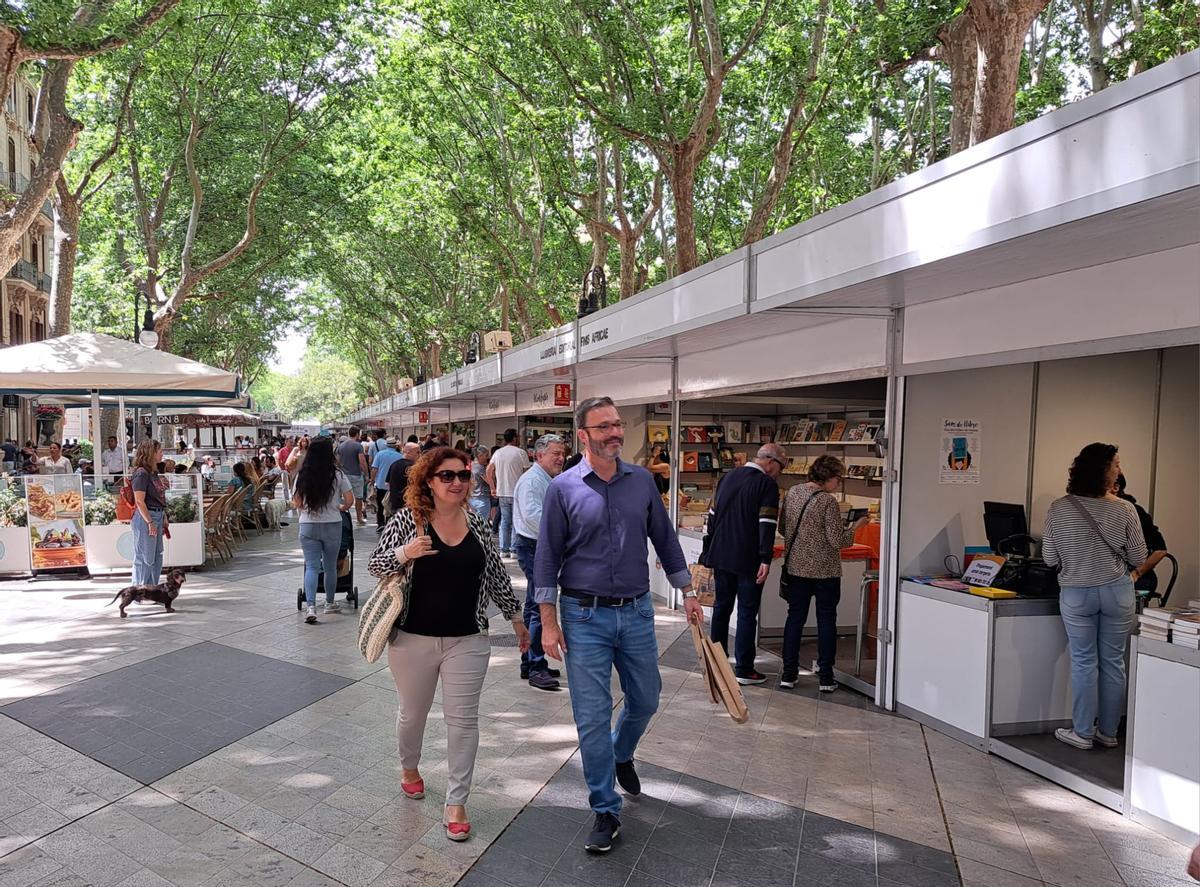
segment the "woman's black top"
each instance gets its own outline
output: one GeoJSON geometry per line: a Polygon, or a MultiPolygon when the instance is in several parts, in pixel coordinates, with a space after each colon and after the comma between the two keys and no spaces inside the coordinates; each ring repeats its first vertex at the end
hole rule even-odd
{"type": "MultiPolygon", "coordinates": [[[[660,474],[656,472],[652,472],[656,487],[660,495],[670,492],[670,481],[668,477],[664,477],[660,474]]],[[[670,464],[670,458],[668,453],[662,452],[654,459],[651,464],[670,464]]]]}
{"type": "MultiPolygon", "coordinates": [[[[1151,553],[1158,550],[1167,551],[1167,545],[1161,532],[1154,522],[1152,517],[1137,501],[1133,496],[1125,493],[1119,493],[1118,497],[1132,504],[1136,511],[1147,547],[1147,551],[1151,553]]],[[[1155,571],[1151,570],[1141,576],[1135,584],[1135,589],[1152,592],[1157,590],[1158,580],[1155,571]]]]}
{"type": "Polygon", "coordinates": [[[430,524],[427,530],[436,553],[419,558],[413,564],[411,596],[406,620],[400,627],[405,633],[437,637],[460,637],[479,633],[476,613],[485,566],[484,552],[475,534],[469,531],[457,546],[448,547],[430,524]]]}

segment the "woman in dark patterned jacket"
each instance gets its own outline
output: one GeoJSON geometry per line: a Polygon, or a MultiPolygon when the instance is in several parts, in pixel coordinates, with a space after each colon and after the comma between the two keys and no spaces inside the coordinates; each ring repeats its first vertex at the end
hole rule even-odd
{"type": "Polygon", "coordinates": [[[487,524],[464,506],[471,486],[471,472],[462,455],[447,446],[428,450],[409,471],[404,506],[389,520],[369,561],[369,572],[377,578],[411,568],[413,581],[388,649],[388,663],[399,694],[398,741],[402,770],[401,789],[410,800],[424,798],[424,783],[418,770],[426,721],[440,676],[442,682],[444,718],[447,730],[448,784],[444,821],[449,839],[462,842],[470,836],[466,807],[479,740],[478,719],[479,700],[490,657],[487,611],[489,600],[511,621],[522,651],[528,649],[529,633],[523,622],[520,607],[487,524]]]}

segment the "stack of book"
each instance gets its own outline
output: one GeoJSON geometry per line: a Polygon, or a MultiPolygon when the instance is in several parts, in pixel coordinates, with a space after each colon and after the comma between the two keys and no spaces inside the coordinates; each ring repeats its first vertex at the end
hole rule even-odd
{"type": "Polygon", "coordinates": [[[1166,642],[1170,640],[1170,629],[1176,611],[1169,609],[1147,608],[1138,616],[1139,630],[1139,636],[1166,642]]]}
{"type": "Polygon", "coordinates": [[[1200,612],[1178,612],[1172,623],[1171,640],[1173,644],[1194,650],[1200,650],[1200,612]]]}

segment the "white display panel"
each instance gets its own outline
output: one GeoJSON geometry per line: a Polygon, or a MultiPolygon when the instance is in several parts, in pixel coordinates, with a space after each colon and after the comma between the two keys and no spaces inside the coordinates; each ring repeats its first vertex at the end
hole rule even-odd
{"type": "Polygon", "coordinates": [[[898,597],[896,659],[896,699],[898,703],[979,738],[988,736],[988,648],[989,616],[985,610],[940,601],[904,591],[912,583],[902,583],[898,597]]]}
{"type": "Polygon", "coordinates": [[[1200,246],[1193,245],[1121,260],[905,308],[903,358],[906,373],[939,361],[968,360],[977,365],[1013,361],[1012,352],[1031,351],[1030,357],[1043,359],[1124,349],[1120,340],[1136,335],[1177,333],[1200,339],[1200,300],[1197,296],[1197,281],[1200,276],[1200,246]]]}
{"type": "Polygon", "coordinates": [[[576,398],[581,401],[594,396],[610,396],[618,405],[656,403],[670,400],[671,376],[671,365],[665,361],[625,364],[619,369],[592,375],[584,375],[581,370],[588,365],[580,365],[581,372],[577,380],[578,393],[576,398]]]}
{"type": "Polygon", "coordinates": [[[1193,840],[1200,836],[1200,668],[1139,653],[1136,669],[1134,728],[1129,796],[1135,819],[1138,811],[1143,811],[1190,834],[1193,840]]]}
{"type": "Polygon", "coordinates": [[[992,705],[991,723],[994,735],[1042,731],[1019,728],[1013,725],[1064,723],[1071,718],[1070,661],[1065,630],[1060,615],[1031,616],[995,618],[992,705]]]}
{"type": "Polygon", "coordinates": [[[664,284],[634,298],[620,302],[580,321],[579,338],[579,360],[610,353],[634,345],[662,338],[681,328],[697,327],[742,314],[746,311],[746,250],[741,250],[664,284]]]}
{"type": "Polygon", "coordinates": [[[475,403],[472,401],[464,402],[452,402],[449,407],[451,421],[469,421],[475,419],[475,403]]]}
{"type": "Polygon", "coordinates": [[[887,321],[882,318],[867,317],[838,320],[799,328],[791,331],[679,357],[679,388],[681,397],[711,396],[716,393],[744,387],[761,386],[778,387],[883,374],[886,363],[887,321]]]}
{"type": "Polygon", "coordinates": [[[1155,177],[1169,177],[1196,165],[1200,120],[1200,78],[1196,77],[1197,54],[1182,57],[886,186],[847,205],[766,240],[755,251],[757,301],[791,301],[944,258],[1025,232],[1017,222],[1042,213],[1046,217],[1025,226],[1035,230],[1143,200],[1171,187],[1156,188],[1155,177]],[[1025,183],[1025,187],[1003,187],[1001,183],[1025,183]]]}
{"type": "Polygon", "coordinates": [[[572,323],[537,337],[504,353],[501,357],[501,377],[504,382],[541,372],[547,372],[567,366],[575,360],[575,325],[572,323]]]}

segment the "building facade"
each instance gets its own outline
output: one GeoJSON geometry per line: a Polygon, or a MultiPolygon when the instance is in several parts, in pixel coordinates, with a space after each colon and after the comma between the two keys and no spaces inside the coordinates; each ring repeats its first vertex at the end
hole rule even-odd
{"type": "MultiPolygon", "coordinates": [[[[19,259],[0,281],[0,345],[15,345],[38,341],[47,337],[54,242],[54,229],[51,203],[47,200],[30,228],[22,238],[19,259]]],[[[3,103],[3,110],[0,114],[0,206],[10,207],[27,188],[39,157],[30,138],[36,111],[36,89],[27,78],[18,76],[3,103]]],[[[4,394],[0,410],[0,437],[40,443],[36,419],[30,400],[4,394]]]]}

